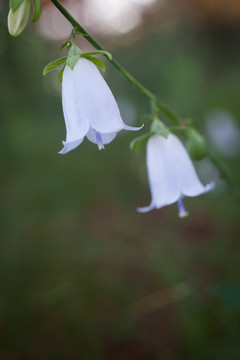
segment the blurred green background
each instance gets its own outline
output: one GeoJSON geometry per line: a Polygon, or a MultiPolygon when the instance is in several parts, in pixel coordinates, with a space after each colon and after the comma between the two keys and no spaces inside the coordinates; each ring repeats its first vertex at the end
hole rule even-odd
{"type": "MultiPolygon", "coordinates": [[[[191,216],[182,220],[178,218],[176,205],[139,215],[135,209],[151,202],[147,179],[144,148],[137,156],[129,150],[129,143],[136,135],[128,131],[120,135],[102,151],[86,140],[75,150],[64,156],[57,155],[65,136],[65,127],[62,113],[60,87],[57,83],[57,72],[42,77],[42,70],[47,63],[58,57],[57,49],[61,42],[45,40],[32,24],[19,38],[11,38],[6,28],[7,4],[1,3],[0,48],[0,107],[1,111],[0,152],[1,175],[0,180],[1,207],[0,280],[0,359],[6,360],[33,359],[81,359],[148,360],[213,359],[240,360],[240,281],[239,206],[206,159],[196,164],[204,183],[214,178],[218,185],[212,193],[184,201],[191,216]]],[[[240,49],[239,45],[240,27],[238,21],[217,21],[207,17],[200,21],[183,14],[169,11],[161,26],[155,13],[147,17],[141,35],[135,38],[115,39],[114,46],[107,36],[102,36],[102,41],[119,61],[135,76],[158,95],[175,112],[185,118],[192,117],[201,131],[206,134],[206,120],[210,114],[221,111],[235,118],[237,124],[240,118],[240,49]]],[[[106,78],[117,100],[126,123],[141,124],[149,103],[107,63],[106,78]]],[[[239,155],[237,151],[233,156],[223,157],[231,170],[236,182],[240,184],[239,155]]],[[[141,134],[149,128],[147,122],[141,134]]],[[[208,136],[209,146],[214,146],[208,136]]]]}

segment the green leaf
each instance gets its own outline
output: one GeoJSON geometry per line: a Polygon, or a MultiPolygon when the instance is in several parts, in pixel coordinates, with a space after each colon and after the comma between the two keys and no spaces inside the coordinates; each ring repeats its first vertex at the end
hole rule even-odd
{"type": "Polygon", "coordinates": [[[107,56],[110,61],[112,60],[112,56],[109,52],[101,50],[95,50],[97,51],[85,52],[87,53],[82,53],[81,56],[84,57],[95,55],[103,55],[107,56]]]}
{"type": "Polygon", "coordinates": [[[41,16],[42,8],[41,0],[33,0],[33,16],[32,21],[33,23],[37,21],[40,17],[41,16]]]}
{"type": "Polygon", "coordinates": [[[105,63],[101,60],[97,58],[95,58],[91,56],[84,56],[84,58],[88,59],[90,61],[100,68],[101,70],[105,71],[105,63]]]}
{"type": "Polygon", "coordinates": [[[65,48],[66,47],[70,47],[71,43],[69,40],[67,41],[59,48],[58,52],[59,52],[65,48]]]}
{"type": "Polygon", "coordinates": [[[138,153],[140,149],[141,149],[143,145],[145,145],[148,140],[154,134],[153,132],[149,132],[136,138],[131,141],[130,145],[130,149],[138,153]]]}
{"type": "Polygon", "coordinates": [[[45,75],[49,72],[56,69],[57,68],[61,65],[66,62],[67,58],[68,57],[63,57],[53,61],[46,65],[43,71],[43,75],[45,75]]]}
{"type": "Polygon", "coordinates": [[[82,52],[75,44],[70,48],[66,63],[71,68],[69,69],[73,70],[76,63],[81,56],[82,52]]]}
{"type": "Polygon", "coordinates": [[[167,139],[168,136],[170,132],[168,128],[168,127],[165,126],[159,119],[155,119],[152,124],[151,127],[151,131],[167,139]]]}
{"type": "Polygon", "coordinates": [[[61,70],[59,71],[58,78],[60,82],[61,83],[62,83],[63,73],[63,72],[65,68],[66,64],[65,64],[61,70]]]}
{"type": "Polygon", "coordinates": [[[13,12],[15,12],[19,7],[25,0],[10,0],[10,1],[9,5],[13,12]]]}

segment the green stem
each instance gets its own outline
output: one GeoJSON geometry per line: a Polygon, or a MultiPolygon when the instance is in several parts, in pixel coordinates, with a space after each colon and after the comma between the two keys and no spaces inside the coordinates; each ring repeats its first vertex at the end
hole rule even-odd
{"type": "Polygon", "coordinates": [[[234,181],[230,172],[228,168],[225,164],[213,151],[208,149],[208,156],[211,161],[214,165],[219,171],[219,174],[221,178],[225,181],[229,188],[233,196],[240,206],[240,190],[239,188],[234,181]]]}
{"type": "MultiPolygon", "coordinates": [[[[176,124],[179,125],[181,124],[179,118],[166,106],[148,89],[137,80],[127,71],[113,58],[111,62],[114,67],[137,89],[150,100],[155,102],[157,108],[163,112],[167,116],[176,124]]],[[[93,38],[91,36],[73,17],[58,0],[51,0],[52,2],[58,9],[67,20],[71,23],[73,27],[80,31],[83,36],[85,37],[88,42],[92,44],[95,48],[99,50],[106,51],[99,42],[98,42],[93,38]]]]}

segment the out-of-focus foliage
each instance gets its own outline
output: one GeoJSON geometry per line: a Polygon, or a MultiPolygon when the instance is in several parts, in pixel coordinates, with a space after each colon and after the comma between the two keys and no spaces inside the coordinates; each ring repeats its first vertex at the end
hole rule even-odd
{"type": "MultiPolygon", "coordinates": [[[[95,359],[133,360],[164,359],[217,359],[232,360],[240,358],[239,297],[239,209],[222,184],[218,184],[215,192],[198,198],[186,199],[186,206],[191,215],[185,220],[178,220],[176,207],[172,206],[144,215],[136,213],[135,208],[148,202],[150,198],[145,167],[145,154],[143,149],[136,155],[128,149],[134,134],[122,134],[102,152],[85,140],[77,150],[65,156],[58,155],[65,132],[57,74],[53,72],[46,77],[42,77],[42,70],[47,63],[56,57],[56,49],[42,40],[32,29],[17,39],[10,38],[6,26],[0,26],[1,123],[0,140],[1,145],[0,160],[1,167],[0,188],[1,199],[0,286],[0,358],[5,360],[32,359],[95,359]]],[[[115,50],[114,55],[137,77],[159,95],[173,110],[184,118],[193,117],[200,130],[205,130],[204,121],[209,112],[219,108],[229,112],[240,122],[240,102],[239,29],[230,27],[199,28],[185,22],[164,33],[149,33],[135,43],[115,50]]],[[[124,120],[130,124],[130,114],[136,112],[136,120],[140,124],[149,104],[108,64],[106,72],[108,82],[119,102],[124,120]]],[[[226,159],[237,182],[240,181],[239,156],[226,159]]],[[[208,163],[199,162],[199,170],[211,168],[208,163]]],[[[201,175],[210,181],[212,172],[201,175]]],[[[139,135],[150,129],[145,119],[145,128],[139,135]]],[[[6,14],[1,14],[3,24],[6,14]]]]}

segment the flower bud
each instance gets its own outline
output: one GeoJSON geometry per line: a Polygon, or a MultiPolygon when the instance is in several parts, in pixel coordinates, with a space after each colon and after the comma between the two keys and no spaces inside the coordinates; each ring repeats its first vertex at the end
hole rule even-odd
{"type": "Polygon", "coordinates": [[[8,16],[8,27],[9,33],[13,36],[17,37],[16,36],[20,35],[26,26],[29,20],[31,7],[31,0],[24,0],[20,6],[14,11],[10,8],[8,16]]]}
{"type": "Polygon", "coordinates": [[[188,140],[187,141],[186,146],[190,155],[193,160],[201,160],[206,154],[206,144],[204,139],[198,131],[192,129],[187,132],[187,136],[188,140]]]}

